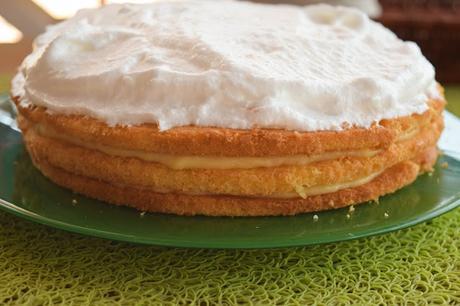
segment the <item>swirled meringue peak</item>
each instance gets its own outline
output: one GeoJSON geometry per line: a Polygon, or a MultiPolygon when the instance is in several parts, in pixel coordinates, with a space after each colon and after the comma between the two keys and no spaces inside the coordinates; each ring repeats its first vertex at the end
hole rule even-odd
{"type": "Polygon", "coordinates": [[[179,1],[147,4],[116,4],[78,12],[73,18],[47,28],[46,32],[36,38],[34,50],[23,62],[12,84],[12,95],[19,96],[21,103],[46,107],[52,113],[86,115],[103,121],[110,125],[135,125],[145,123],[157,123],[160,130],[189,125],[221,127],[237,129],[276,128],[301,131],[340,130],[347,126],[368,127],[377,121],[426,111],[428,99],[437,93],[433,67],[425,58],[416,44],[402,41],[390,31],[355,9],[322,5],[299,7],[284,5],[266,5],[232,1],[179,1]]]}

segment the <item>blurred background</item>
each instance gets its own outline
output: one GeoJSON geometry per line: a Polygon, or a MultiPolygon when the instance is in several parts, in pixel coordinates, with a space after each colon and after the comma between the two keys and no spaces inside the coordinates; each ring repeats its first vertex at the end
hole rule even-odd
{"type": "MultiPolygon", "coordinates": [[[[393,30],[401,38],[417,42],[425,55],[436,67],[437,79],[444,84],[460,84],[460,0],[297,0],[286,1],[264,0],[255,0],[255,2],[276,3],[288,3],[298,5],[312,4],[322,2],[334,5],[343,5],[356,7],[393,30]]],[[[155,0],[134,0],[130,1],[116,0],[0,0],[0,92],[5,91],[11,77],[24,57],[30,52],[33,38],[45,30],[45,26],[73,16],[80,8],[95,8],[107,4],[125,2],[138,3],[155,2],[155,0]]],[[[460,87],[454,86],[450,93],[456,92],[460,97],[460,87]]]]}

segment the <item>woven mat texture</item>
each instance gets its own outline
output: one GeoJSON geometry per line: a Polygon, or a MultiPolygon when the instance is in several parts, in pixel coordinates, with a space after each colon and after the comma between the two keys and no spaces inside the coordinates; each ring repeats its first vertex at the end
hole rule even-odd
{"type": "MultiPolygon", "coordinates": [[[[25,305],[48,305],[61,303],[67,305],[149,305],[153,304],[170,305],[185,304],[206,305],[223,304],[289,305],[406,304],[413,305],[460,304],[460,208],[431,221],[411,228],[380,236],[352,241],[310,247],[267,250],[212,250],[161,248],[116,242],[73,234],[29,222],[1,212],[0,217],[0,304],[25,305]]],[[[460,88],[450,87],[447,92],[451,101],[450,109],[460,115],[460,88]]],[[[0,91],[6,89],[6,77],[1,78],[0,91]]]]}

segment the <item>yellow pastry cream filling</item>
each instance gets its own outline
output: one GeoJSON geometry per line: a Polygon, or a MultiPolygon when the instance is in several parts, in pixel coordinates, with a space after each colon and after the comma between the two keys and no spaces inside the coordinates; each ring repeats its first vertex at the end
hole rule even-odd
{"type": "Polygon", "coordinates": [[[383,150],[358,150],[350,151],[328,152],[315,155],[298,155],[284,156],[262,157],[236,157],[214,156],[187,156],[155,153],[136,150],[132,150],[117,148],[95,143],[90,143],[64,136],[43,125],[38,124],[33,128],[39,134],[43,136],[60,140],[85,148],[99,151],[112,156],[129,157],[137,158],[145,161],[158,163],[175,170],[194,169],[247,169],[265,167],[273,167],[291,165],[306,165],[314,162],[337,159],[344,157],[360,157],[367,158],[375,156],[383,150]]]}
{"type": "MultiPolygon", "coordinates": [[[[246,169],[262,167],[275,167],[285,165],[304,165],[315,162],[320,161],[337,159],[343,157],[374,157],[383,150],[363,150],[332,152],[324,153],[317,155],[299,155],[275,157],[224,157],[202,156],[181,156],[115,148],[104,145],[94,143],[90,143],[64,136],[51,129],[40,124],[36,124],[33,128],[37,133],[43,136],[60,140],[85,148],[99,151],[112,156],[132,157],[147,161],[161,164],[175,170],[192,169],[246,169]]],[[[274,194],[267,197],[274,198],[305,198],[309,196],[331,193],[344,189],[356,187],[368,183],[381,174],[383,170],[352,181],[333,184],[308,187],[300,185],[294,186],[295,192],[274,194]]],[[[417,128],[399,136],[397,141],[405,141],[415,136],[419,130],[417,128]]]]}
{"type": "MultiPolygon", "coordinates": [[[[310,196],[325,194],[336,192],[343,189],[351,188],[359,186],[366,184],[370,182],[384,172],[385,170],[373,173],[365,177],[350,181],[346,182],[339,183],[326,185],[319,185],[310,187],[300,186],[302,185],[293,186],[295,192],[276,193],[268,195],[252,195],[230,194],[226,194],[229,195],[235,196],[256,197],[283,199],[292,199],[299,198],[299,196],[304,199],[310,196]]],[[[206,195],[206,193],[192,193],[188,192],[185,194],[194,195],[206,195]]]]}
{"type": "Polygon", "coordinates": [[[299,197],[305,198],[309,196],[324,194],[336,192],[343,189],[351,188],[366,184],[368,183],[381,174],[383,171],[375,172],[368,176],[351,181],[347,182],[328,185],[316,186],[313,187],[295,186],[296,193],[284,194],[277,197],[289,198],[299,197]]]}

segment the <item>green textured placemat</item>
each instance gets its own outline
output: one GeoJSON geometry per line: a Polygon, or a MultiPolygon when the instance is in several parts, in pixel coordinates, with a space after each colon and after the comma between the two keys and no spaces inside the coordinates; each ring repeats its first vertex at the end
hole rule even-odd
{"type": "Polygon", "coordinates": [[[237,303],[272,304],[352,303],[357,304],[460,304],[460,264],[459,247],[460,209],[430,222],[405,230],[381,236],[341,243],[302,248],[271,250],[222,250],[166,249],[121,243],[75,235],[27,222],[0,212],[0,303],[14,301],[18,304],[64,303],[112,305],[116,302],[123,305],[146,304],[155,302],[165,304],[233,304],[237,303]]]}
{"type": "MultiPolygon", "coordinates": [[[[404,230],[381,236],[340,243],[301,248],[269,250],[211,250],[158,248],[115,242],[72,234],[26,221],[0,212],[0,303],[36,305],[57,303],[81,305],[88,304],[106,305],[191,304],[234,304],[238,303],[259,304],[412,304],[416,305],[433,304],[460,304],[460,210],[458,209],[432,221],[404,230]]],[[[447,92],[451,110],[460,115],[460,88],[448,88],[447,92]]]]}

